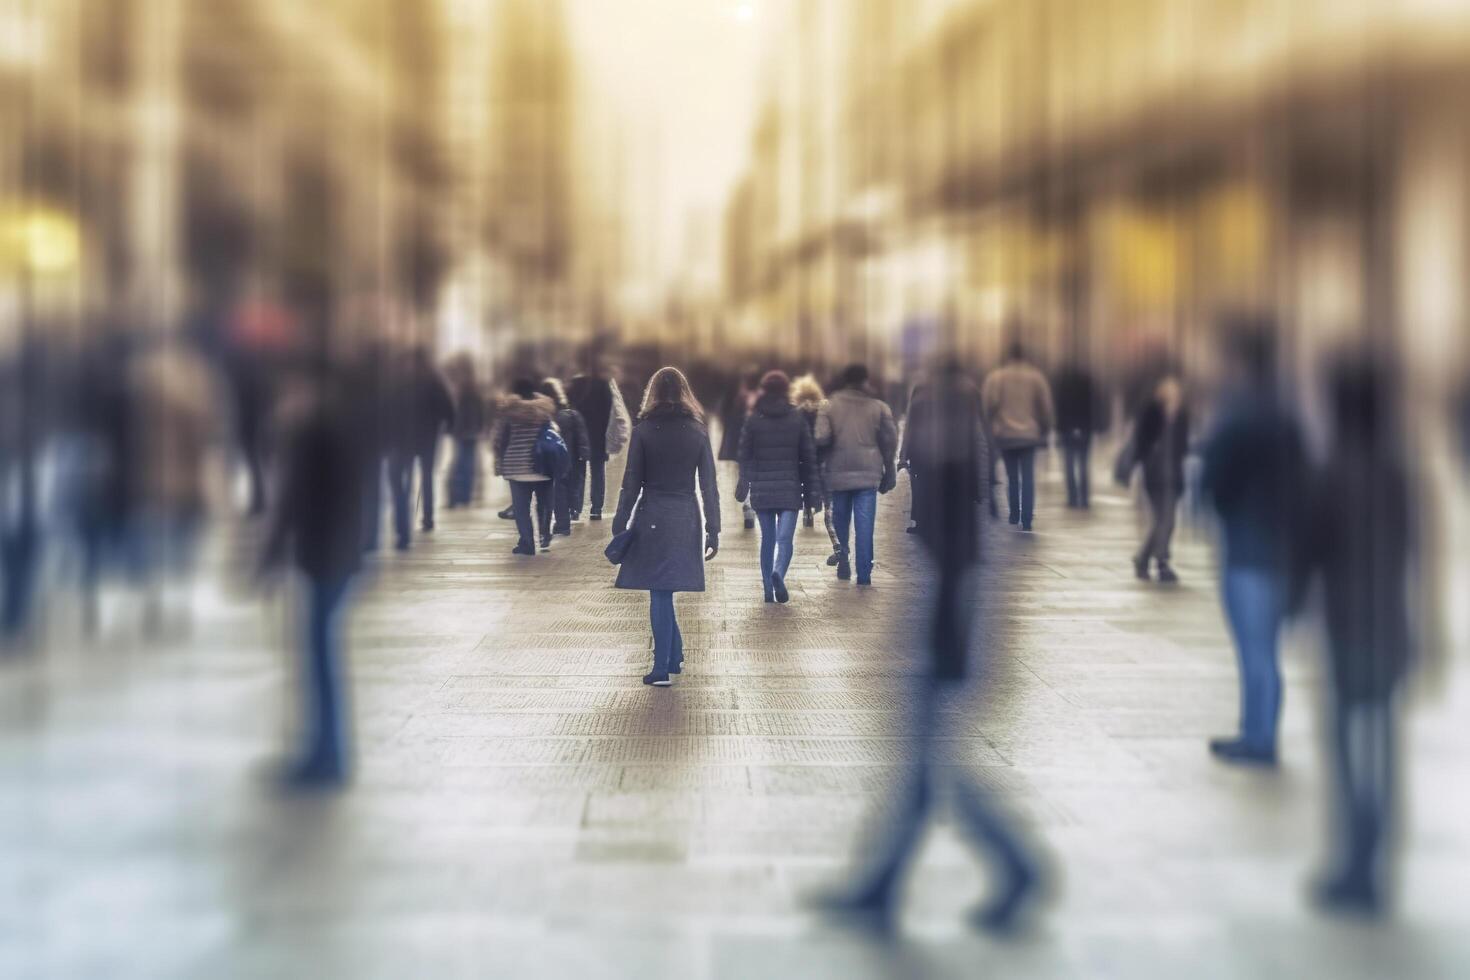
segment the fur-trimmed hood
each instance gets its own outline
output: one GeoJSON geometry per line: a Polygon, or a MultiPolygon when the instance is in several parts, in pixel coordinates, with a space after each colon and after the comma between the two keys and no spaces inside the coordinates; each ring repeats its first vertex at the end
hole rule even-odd
{"type": "Polygon", "coordinates": [[[515,395],[508,396],[502,399],[499,408],[500,416],[506,423],[523,424],[542,424],[554,418],[556,410],[553,402],[546,395],[538,394],[531,399],[523,399],[515,395]]]}

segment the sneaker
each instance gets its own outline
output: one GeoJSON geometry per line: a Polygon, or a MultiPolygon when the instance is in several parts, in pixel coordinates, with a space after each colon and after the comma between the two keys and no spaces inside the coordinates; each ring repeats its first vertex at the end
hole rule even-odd
{"type": "Polygon", "coordinates": [[[849,563],[845,560],[839,559],[837,566],[836,576],[838,580],[846,581],[851,579],[851,568],[849,563]]]}
{"type": "Polygon", "coordinates": [[[589,515],[589,519],[592,521],[602,521],[602,515],[600,511],[594,510],[589,515]]]}
{"type": "Polygon", "coordinates": [[[508,520],[513,520],[515,516],[513,506],[497,512],[497,518],[508,520]]]}
{"type": "Polygon", "coordinates": [[[552,543],[552,536],[549,534],[543,534],[540,538],[540,548],[542,552],[549,551],[552,543]]]}
{"type": "Polygon", "coordinates": [[[1150,581],[1151,577],[1149,572],[1147,559],[1134,558],[1133,563],[1136,578],[1143,581],[1150,581]]]}
{"type": "Polygon", "coordinates": [[[827,557],[826,561],[827,567],[834,567],[838,565],[841,559],[841,557],[839,553],[834,552],[827,557]]]}
{"type": "Polygon", "coordinates": [[[789,601],[789,593],[785,585],[782,577],[780,573],[772,573],[771,578],[771,588],[776,601],[783,604],[789,601]]]}
{"type": "Polygon", "coordinates": [[[1171,584],[1179,582],[1179,577],[1175,571],[1165,562],[1158,562],[1158,582],[1171,584]]]}
{"type": "Polygon", "coordinates": [[[869,888],[862,890],[840,890],[814,895],[805,900],[809,907],[839,924],[882,935],[892,930],[895,920],[893,899],[890,890],[869,888]]]}
{"type": "Polygon", "coordinates": [[[1216,738],[1209,741],[1210,752],[1222,761],[1237,764],[1273,767],[1279,763],[1275,747],[1264,747],[1254,746],[1240,738],[1216,738]]]}
{"type": "Polygon", "coordinates": [[[511,553],[514,555],[535,556],[537,552],[534,548],[528,547],[524,547],[518,544],[517,546],[513,548],[511,553]]]}
{"type": "Polygon", "coordinates": [[[669,673],[665,672],[651,672],[644,676],[642,680],[645,685],[660,687],[669,687],[672,683],[669,673]]]}

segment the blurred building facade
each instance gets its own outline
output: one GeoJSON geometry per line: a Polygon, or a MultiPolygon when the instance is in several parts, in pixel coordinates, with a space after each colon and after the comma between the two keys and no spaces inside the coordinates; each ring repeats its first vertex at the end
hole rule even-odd
{"type": "Polygon", "coordinates": [[[547,0],[317,0],[35,0],[15,0],[0,12],[0,110],[7,139],[0,164],[0,217],[16,246],[7,250],[3,300],[10,310],[78,326],[103,318],[158,329],[199,326],[224,334],[240,309],[283,308],[300,328],[351,340],[369,333],[472,349],[492,359],[512,344],[513,334],[583,322],[609,272],[577,249],[604,241],[576,224],[589,199],[574,186],[578,91],[560,3],[547,0]]]}
{"type": "Polygon", "coordinates": [[[1419,360],[1443,365],[1447,349],[1463,355],[1470,160],[1461,106],[1470,85],[1470,9],[1461,4],[1128,0],[808,0],[778,9],[777,48],[745,178],[732,192],[725,216],[725,288],[741,341],[773,336],[786,356],[817,359],[836,349],[893,363],[911,362],[942,336],[987,362],[997,356],[1009,323],[1022,322],[1034,346],[1051,357],[1074,353],[1108,361],[1163,344],[1190,362],[1204,359],[1212,316],[1227,308],[1269,308],[1286,318],[1303,353],[1364,327],[1395,333],[1419,360]]]}

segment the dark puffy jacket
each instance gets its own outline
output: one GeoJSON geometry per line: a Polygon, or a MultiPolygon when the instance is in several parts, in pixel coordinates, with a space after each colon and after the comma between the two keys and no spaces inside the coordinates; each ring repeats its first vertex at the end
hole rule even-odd
{"type": "Polygon", "coordinates": [[[581,414],[588,437],[586,458],[597,460],[607,460],[609,453],[605,442],[610,419],[613,413],[613,399],[616,388],[607,378],[595,374],[575,376],[567,385],[567,396],[571,406],[581,414]]]}
{"type": "Polygon", "coordinates": [[[1236,396],[1225,409],[1204,450],[1201,490],[1219,515],[1223,531],[1225,565],[1289,573],[1295,558],[1293,529],[1301,526],[1308,478],[1303,441],[1296,420],[1279,403],[1272,391],[1254,390],[1236,396]]]}
{"type": "Polygon", "coordinates": [[[787,399],[762,394],[745,421],[741,432],[738,454],[742,486],[748,489],[750,506],[758,510],[800,510],[804,501],[819,503],[814,439],[802,415],[787,399]]]}

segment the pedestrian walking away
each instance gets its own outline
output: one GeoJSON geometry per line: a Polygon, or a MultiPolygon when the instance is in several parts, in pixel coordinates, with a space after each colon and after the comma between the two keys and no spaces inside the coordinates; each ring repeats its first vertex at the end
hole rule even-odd
{"type": "Polygon", "coordinates": [[[852,576],[851,556],[857,567],[857,585],[870,585],[874,561],[873,542],[877,495],[891,491],[896,483],[897,430],[890,408],[869,390],[867,367],[856,363],[843,370],[826,407],[817,415],[816,440],[819,451],[825,451],[827,480],[840,551],[836,578],[848,581],[852,576]]]}
{"type": "Polygon", "coordinates": [[[479,472],[479,440],[485,429],[485,409],[484,398],[479,389],[471,359],[466,355],[455,359],[447,370],[454,389],[455,402],[454,423],[452,433],[455,451],[446,488],[446,504],[450,509],[469,505],[474,494],[479,472]]]}
{"type": "Polygon", "coordinates": [[[541,550],[549,550],[551,542],[551,476],[537,468],[537,443],[546,426],[554,426],[555,407],[551,400],[538,392],[535,382],[524,377],[513,382],[511,393],[500,405],[493,440],[496,474],[509,480],[512,496],[512,506],[519,536],[513,554],[532,556],[537,554],[537,531],[541,550]]]}
{"type": "Polygon", "coordinates": [[[1135,468],[1142,467],[1144,489],[1151,515],[1150,527],[1133,561],[1136,576],[1144,581],[1150,578],[1150,561],[1156,563],[1159,582],[1176,583],[1179,578],[1170,563],[1170,548],[1178,506],[1184,487],[1184,463],[1189,447],[1189,414],[1185,405],[1182,385],[1177,377],[1171,374],[1160,381],[1153,397],[1136,416],[1131,436],[1120,457],[1116,473],[1117,482],[1127,485],[1135,468]]]}
{"type": "Polygon", "coordinates": [[[743,426],[738,450],[740,473],[735,499],[754,508],[761,528],[760,559],[765,600],[786,603],[790,597],[785,580],[792,559],[794,536],[798,513],[818,498],[814,436],[792,401],[789,376],[779,371],[770,371],[760,381],[761,394],[743,426]]]}
{"type": "Polygon", "coordinates": [[[286,786],[300,788],[333,786],[347,781],[351,758],[350,716],[346,696],[340,622],[351,585],[361,563],[363,518],[361,485],[365,443],[345,387],[331,378],[315,379],[316,390],[289,425],[278,493],[264,543],[262,575],[288,559],[306,583],[307,626],[303,654],[302,747],[281,773],[286,786]]]}
{"type": "MultiPolygon", "coordinates": [[[[792,381],[792,396],[806,423],[815,443],[816,424],[820,413],[826,402],[825,393],[814,375],[806,374],[792,381]]],[[[840,559],[840,550],[834,521],[832,516],[830,494],[827,487],[824,454],[817,449],[815,481],[824,523],[831,550],[827,558],[827,566],[836,566],[840,559]]],[[[808,505],[806,527],[814,526],[811,517],[814,507],[808,505]]]]}
{"type": "Polygon", "coordinates": [[[430,361],[427,348],[416,347],[405,356],[393,401],[393,447],[389,462],[389,482],[392,490],[396,545],[401,550],[409,547],[415,463],[419,472],[419,489],[422,500],[421,531],[428,532],[434,530],[434,473],[438,444],[442,434],[453,425],[454,409],[449,390],[430,361]]]}
{"type": "Polygon", "coordinates": [[[1001,454],[1006,473],[1009,523],[1027,531],[1032,531],[1036,491],[1034,470],[1036,450],[1047,443],[1049,433],[1054,426],[1054,411],[1050,387],[1044,375],[1027,360],[1024,348],[1018,340],[1010,345],[1005,362],[986,378],[982,391],[986,420],[992,444],[1001,454]]]}
{"type": "Polygon", "coordinates": [[[552,493],[552,534],[570,535],[574,501],[580,502],[577,473],[579,466],[584,472],[589,458],[590,440],[587,426],[580,412],[571,406],[559,380],[555,378],[547,378],[541,384],[539,392],[550,399],[555,407],[555,422],[567,446],[572,462],[570,472],[564,477],[554,479],[552,493]]]}
{"type": "Polygon", "coordinates": [[[590,372],[573,378],[567,387],[568,403],[582,416],[587,434],[587,453],[585,461],[574,463],[570,486],[571,520],[580,520],[585,500],[588,506],[588,518],[600,522],[603,513],[607,462],[626,447],[631,426],[627,406],[617,385],[597,364],[590,372]]]}
{"type": "Polygon", "coordinates": [[[632,532],[616,578],[616,587],[650,592],[650,622],[653,639],[653,666],[642,682],[654,686],[669,687],[672,675],[681,673],[684,656],[682,636],[676,619],[675,592],[702,592],[705,586],[704,563],[713,559],[719,550],[720,510],[714,458],[703,411],[680,370],[664,366],[650,378],[628,450],[628,458],[612,530],[615,537],[632,532]],[[704,535],[700,535],[700,504],[702,500],[704,535]]]}
{"type": "Polygon", "coordinates": [[[1226,328],[1226,363],[1233,376],[1230,391],[1203,454],[1202,491],[1218,515],[1223,547],[1221,580],[1224,607],[1236,647],[1241,681],[1240,731],[1236,736],[1211,740],[1210,750],[1222,761],[1274,765],[1277,759],[1277,732],[1283,694],[1277,653],[1280,627],[1287,610],[1287,591],[1302,523],[1306,471],[1303,441],[1294,415],[1284,406],[1276,387],[1274,332],[1271,323],[1248,321],[1226,328]]]}
{"type": "Polygon", "coordinates": [[[1090,468],[1091,446],[1094,435],[1107,429],[1107,406],[1092,373],[1081,362],[1073,361],[1059,371],[1053,383],[1058,438],[1062,454],[1068,508],[1087,509],[1090,505],[1090,468]]]}

